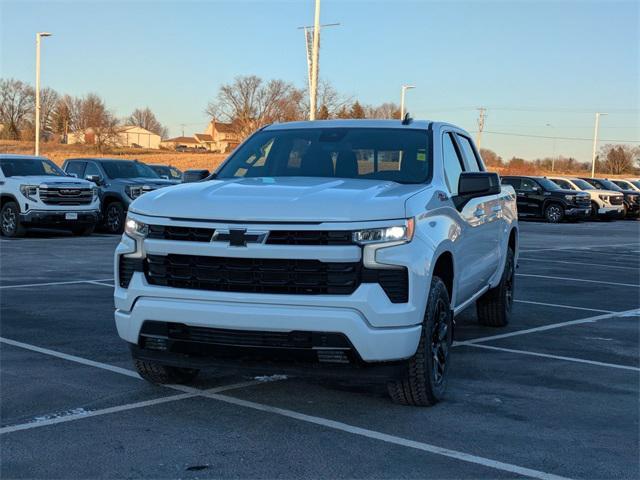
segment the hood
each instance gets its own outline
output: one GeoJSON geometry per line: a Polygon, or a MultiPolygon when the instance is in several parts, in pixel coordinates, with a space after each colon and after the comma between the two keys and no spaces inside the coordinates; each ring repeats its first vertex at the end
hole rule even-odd
{"type": "Polygon", "coordinates": [[[163,179],[159,178],[152,178],[141,177],[137,178],[129,178],[111,179],[112,182],[117,182],[124,185],[147,185],[159,187],[174,185],[175,183],[170,180],[163,179]]]}
{"type": "Polygon", "coordinates": [[[11,180],[20,182],[21,184],[38,185],[44,184],[49,185],[72,185],[80,187],[89,187],[94,185],[94,184],[86,180],[73,177],[67,177],[51,175],[36,175],[32,176],[15,176],[7,177],[11,180]]]}
{"type": "Polygon", "coordinates": [[[557,190],[552,190],[553,193],[564,195],[584,196],[589,197],[590,195],[586,192],[588,191],[565,189],[555,189],[557,190]]]}
{"type": "Polygon", "coordinates": [[[596,195],[600,195],[619,196],[623,196],[623,192],[609,190],[599,189],[593,189],[589,190],[584,190],[584,192],[596,195]]]}
{"type": "Polygon", "coordinates": [[[405,218],[405,200],[422,189],[426,185],[405,185],[387,181],[300,177],[281,177],[277,178],[247,178],[228,180],[215,180],[177,185],[172,188],[152,191],[137,199],[130,207],[132,211],[145,215],[222,221],[293,222],[366,221],[405,218]]]}

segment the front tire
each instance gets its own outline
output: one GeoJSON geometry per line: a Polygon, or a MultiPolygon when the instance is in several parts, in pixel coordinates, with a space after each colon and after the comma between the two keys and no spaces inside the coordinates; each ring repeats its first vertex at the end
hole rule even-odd
{"type": "Polygon", "coordinates": [[[158,363],[134,359],[134,365],[139,375],[144,379],[155,384],[187,384],[193,381],[199,373],[198,369],[182,368],[162,365],[158,363]]]}
{"type": "Polygon", "coordinates": [[[123,203],[116,201],[108,203],[104,211],[104,227],[107,232],[113,234],[117,234],[122,233],[124,227],[125,215],[123,203]]]}
{"type": "Polygon", "coordinates": [[[560,223],[564,218],[564,208],[560,204],[554,203],[550,203],[545,207],[544,214],[545,219],[550,223],[560,223]]]}
{"type": "Polygon", "coordinates": [[[453,317],[450,305],[450,299],[446,286],[440,278],[433,276],[422,326],[419,344],[413,357],[407,361],[407,371],[404,378],[391,381],[387,385],[389,394],[393,402],[401,405],[422,406],[430,406],[435,404],[443,398],[445,394],[449,364],[449,354],[453,337],[453,317]]]}
{"type": "Polygon", "coordinates": [[[515,281],[515,272],[514,251],[509,247],[507,254],[505,265],[500,283],[495,287],[487,291],[476,303],[477,314],[479,323],[486,326],[497,327],[503,327],[509,324],[512,310],[515,281]]]}
{"type": "Polygon", "coordinates": [[[21,224],[19,215],[20,213],[17,203],[13,202],[7,202],[0,211],[0,231],[4,237],[23,237],[26,231],[25,227],[21,224]]]}

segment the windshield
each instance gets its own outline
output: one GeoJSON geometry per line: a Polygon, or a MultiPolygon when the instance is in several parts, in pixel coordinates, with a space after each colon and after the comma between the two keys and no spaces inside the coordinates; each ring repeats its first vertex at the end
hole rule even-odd
{"type": "Polygon", "coordinates": [[[614,183],[620,187],[620,188],[625,189],[633,190],[634,189],[632,185],[628,182],[624,180],[614,180],[613,183],[614,183]]]}
{"type": "Polygon", "coordinates": [[[593,190],[595,189],[592,185],[585,181],[581,179],[572,179],[571,181],[579,188],[582,190],[593,190]]]}
{"type": "Polygon", "coordinates": [[[630,182],[638,188],[640,188],[640,181],[634,180],[630,182]]]}
{"type": "Polygon", "coordinates": [[[162,177],[164,176],[169,179],[181,179],[181,172],[174,167],[165,166],[161,165],[155,165],[151,167],[158,175],[162,177]]]}
{"type": "Polygon", "coordinates": [[[50,160],[42,158],[0,158],[0,166],[4,175],[7,177],[18,176],[67,176],[67,174],[58,167],[50,160]]]}
{"type": "Polygon", "coordinates": [[[281,177],[296,176],[385,180],[401,183],[424,183],[430,178],[431,160],[428,156],[428,136],[426,131],[410,129],[372,128],[310,128],[306,129],[276,130],[258,132],[239,148],[219,170],[217,177],[223,179],[243,177],[281,177]]]}
{"type": "Polygon", "coordinates": [[[113,179],[140,178],[160,178],[152,169],[143,163],[126,160],[111,160],[107,161],[102,161],[101,163],[108,177],[113,179]]]}
{"type": "Polygon", "coordinates": [[[622,191],[622,190],[619,186],[608,180],[600,179],[598,179],[598,182],[600,182],[606,190],[618,191],[622,191]]]}
{"type": "Polygon", "coordinates": [[[556,190],[560,189],[560,186],[552,181],[546,178],[539,178],[537,179],[536,179],[541,186],[546,190],[556,190]]]}

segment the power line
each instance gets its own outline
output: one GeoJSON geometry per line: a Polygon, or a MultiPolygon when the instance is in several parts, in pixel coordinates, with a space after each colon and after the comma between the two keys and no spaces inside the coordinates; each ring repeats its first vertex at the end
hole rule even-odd
{"type": "MultiPolygon", "coordinates": [[[[520,134],[518,133],[506,132],[484,131],[484,133],[498,135],[510,136],[523,137],[533,138],[552,139],[562,140],[583,141],[593,141],[593,138],[569,137],[548,136],[542,135],[520,134]]],[[[619,143],[640,143],[640,140],[632,140],[610,139],[601,139],[600,141],[619,143]]]]}

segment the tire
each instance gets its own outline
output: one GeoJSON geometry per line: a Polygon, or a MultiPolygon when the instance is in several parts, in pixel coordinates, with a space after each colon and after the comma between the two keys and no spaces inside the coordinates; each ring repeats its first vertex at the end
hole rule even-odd
{"type": "Polygon", "coordinates": [[[544,212],[544,216],[548,223],[560,223],[564,218],[564,209],[561,204],[555,203],[549,203],[545,208],[544,212]]]}
{"type": "Polygon", "coordinates": [[[107,204],[104,210],[104,217],[103,224],[104,228],[107,233],[117,234],[122,233],[124,228],[125,214],[123,203],[116,201],[107,204]]]}
{"type": "Polygon", "coordinates": [[[514,252],[510,247],[507,253],[507,257],[504,270],[499,284],[495,287],[489,290],[476,302],[476,306],[478,321],[481,325],[493,327],[503,327],[509,324],[512,310],[515,279],[515,271],[514,252]]]}
{"type": "Polygon", "coordinates": [[[20,212],[17,203],[10,201],[5,204],[0,211],[0,231],[3,236],[8,237],[23,237],[26,231],[25,227],[21,224],[19,216],[20,212]]]}
{"type": "Polygon", "coordinates": [[[591,202],[591,212],[590,216],[592,220],[598,220],[599,218],[598,210],[599,208],[598,204],[595,202],[591,202]]]}
{"type": "Polygon", "coordinates": [[[446,388],[449,365],[449,354],[453,337],[453,317],[450,305],[450,298],[445,284],[437,277],[433,277],[430,289],[421,331],[419,344],[413,357],[407,361],[407,371],[403,378],[390,381],[387,385],[388,392],[393,402],[401,405],[422,406],[430,406],[439,402],[444,396],[446,388]],[[433,363],[435,358],[439,359],[437,363],[433,363]]]}
{"type": "Polygon", "coordinates": [[[74,227],[72,230],[73,235],[78,236],[86,236],[90,235],[94,232],[95,228],[95,225],[92,225],[88,226],[74,227]]]}
{"type": "Polygon", "coordinates": [[[162,365],[157,363],[134,359],[134,365],[137,371],[142,378],[154,384],[187,384],[194,380],[200,371],[196,369],[174,367],[162,365]]]}

